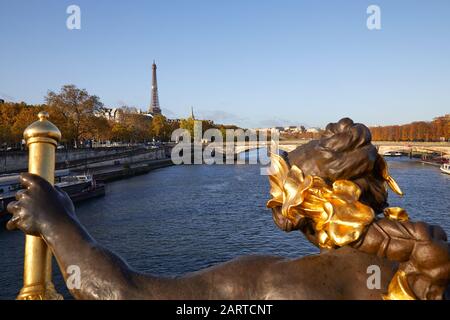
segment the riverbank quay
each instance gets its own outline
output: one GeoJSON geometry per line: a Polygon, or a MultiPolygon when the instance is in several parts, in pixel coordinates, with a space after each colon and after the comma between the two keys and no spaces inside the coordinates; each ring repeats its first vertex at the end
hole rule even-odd
{"type": "Polygon", "coordinates": [[[135,176],[149,173],[150,171],[174,165],[170,157],[165,159],[161,159],[149,161],[145,161],[136,163],[121,165],[113,165],[102,167],[93,168],[87,169],[82,169],[74,170],[74,172],[80,173],[84,173],[86,172],[92,175],[95,180],[96,181],[105,183],[118,180],[129,178],[135,176]]]}
{"type": "MultiPolygon", "coordinates": [[[[128,162],[130,163],[142,160],[148,160],[163,159],[170,156],[170,151],[172,147],[168,145],[163,145],[157,148],[144,146],[118,147],[113,147],[70,149],[57,150],[56,155],[56,162],[55,166],[57,170],[64,169],[68,169],[91,166],[103,166],[117,162],[124,163],[128,162]]],[[[7,174],[25,172],[28,170],[28,153],[25,151],[6,151],[0,153],[0,175],[7,174]]]]}
{"type": "Polygon", "coordinates": [[[419,160],[419,162],[425,165],[430,165],[435,167],[439,167],[443,164],[436,162],[423,160],[419,160]]]}
{"type": "Polygon", "coordinates": [[[100,159],[79,165],[69,169],[76,174],[88,174],[93,176],[94,180],[103,183],[117,180],[124,179],[138,175],[145,174],[156,169],[173,165],[173,163],[170,157],[171,147],[169,146],[163,146],[156,149],[149,149],[145,148],[136,150],[131,153],[106,159],[100,159]]]}
{"type": "MultiPolygon", "coordinates": [[[[79,190],[67,190],[63,189],[67,192],[74,203],[79,203],[87,200],[104,196],[106,192],[105,183],[125,179],[140,175],[146,174],[153,170],[174,165],[170,158],[165,158],[163,159],[147,160],[131,163],[119,164],[113,165],[97,166],[90,168],[86,167],[86,168],[71,169],[70,171],[73,176],[92,176],[92,185],[87,185],[79,190]]],[[[3,225],[7,222],[6,204],[13,200],[1,198],[2,192],[0,195],[0,224],[3,225]]]]}
{"type": "MultiPolygon", "coordinates": [[[[70,162],[60,163],[56,165],[58,172],[63,172],[67,171],[66,175],[74,177],[90,177],[91,183],[85,187],[75,192],[67,190],[73,202],[76,203],[105,195],[105,183],[112,181],[130,178],[139,175],[146,174],[153,170],[173,165],[170,155],[171,146],[163,146],[158,148],[140,148],[132,150],[122,150],[123,152],[113,152],[92,158],[80,159],[70,162]]],[[[7,203],[12,200],[5,192],[14,188],[21,189],[13,183],[12,185],[6,185],[7,189],[0,187],[0,216],[4,215],[7,203]]],[[[16,176],[18,181],[18,174],[28,171],[24,169],[12,173],[0,174],[0,176],[9,179],[16,176]]]]}
{"type": "MultiPolygon", "coordinates": [[[[70,170],[71,175],[89,175],[93,177],[94,181],[101,182],[105,182],[122,179],[138,175],[147,173],[153,170],[173,165],[173,163],[170,157],[172,146],[161,146],[157,148],[136,147],[134,148],[104,150],[96,149],[85,149],[84,158],[80,157],[80,152],[76,150],[76,156],[73,155],[69,157],[75,159],[71,161],[65,160],[66,161],[56,163],[56,170],[70,170]],[[92,155],[98,155],[93,157],[92,155]]],[[[12,172],[1,172],[0,177],[12,175],[28,171],[25,167],[12,172]]],[[[18,166],[22,166],[20,160],[18,166]]],[[[20,157],[27,155],[16,155],[20,157]]]]}

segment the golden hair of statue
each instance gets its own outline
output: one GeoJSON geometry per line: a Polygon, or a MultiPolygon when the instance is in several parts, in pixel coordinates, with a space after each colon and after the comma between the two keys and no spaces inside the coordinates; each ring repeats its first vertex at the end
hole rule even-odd
{"type": "MultiPolygon", "coordinates": [[[[30,235],[26,235],[24,264],[23,287],[17,297],[18,300],[53,300],[62,299],[61,295],[57,293],[52,282],[52,254],[42,238],[30,235]]],[[[38,116],[39,120],[33,123],[25,129],[24,135],[29,151],[29,157],[28,172],[42,177],[52,184],[54,184],[55,167],[55,152],[57,144],[61,138],[61,134],[58,128],[48,120],[49,116],[47,112],[40,112],[38,116]]]]}
{"type": "Polygon", "coordinates": [[[268,209],[281,206],[282,215],[291,220],[296,220],[299,216],[310,218],[313,222],[313,226],[318,235],[319,244],[320,248],[329,248],[340,247],[355,241],[360,237],[364,230],[375,218],[373,209],[359,202],[360,190],[356,184],[347,180],[336,180],[331,187],[321,178],[316,176],[304,176],[303,172],[294,164],[290,169],[286,162],[280,156],[273,154],[272,159],[272,171],[269,178],[271,187],[270,193],[272,197],[267,204],[268,209]]]}
{"type": "MultiPolygon", "coordinates": [[[[268,208],[281,207],[281,214],[294,223],[302,218],[309,218],[317,235],[319,248],[330,249],[345,246],[360,239],[366,228],[376,219],[373,209],[359,201],[361,190],[356,184],[348,180],[335,180],[330,187],[322,178],[316,176],[304,175],[301,169],[294,165],[290,167],[281,156],[272,153],[271,160],[272,164],[269,179],[271,188],[270,192],[271,198],[267,204],[268,208]]],[[[404,273],[400,271],[394,275],[389,286],[387,294],[381,297],[386,300],[411,300],[416,299],[408,286],[404,273]]],[[[391,220],[408,221],[408,214],[403,208],[392,207],[384,209],[384,215],[391,220]]],[[[390,188],[399,195],[403,195],[399,186],[389,174],[386,164],[383,159],[383,177],[390,188]]]]}

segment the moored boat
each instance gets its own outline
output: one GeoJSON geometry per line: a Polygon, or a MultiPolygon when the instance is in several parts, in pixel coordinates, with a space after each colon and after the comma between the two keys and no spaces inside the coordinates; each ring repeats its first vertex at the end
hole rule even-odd
{"type": "MultiPolygon", "coordinates": [[[[74,203],[92,198],[102,196],[105,194],[105,184],[96,182],[94,178],[90,175],[71,175],[70,170],[59,170],[55,172],[55,186],[58,186],[68,194],[74,203]]],[[[22,188],[20,183],[18,174],[11,174],[0,177],[0,220],[5,220],[1,217],[7,214],[6,209],[7,205],[12,201],[15,200],[15,193],[22,188]]]]}
{"type": "Polygon", "coordinates": [[[441,172],[448,174],[450,174],[450,163],[444,163],[446,164],[442,164],[442,166],[440,168],[441,172]]]}
{"type": "Polygon", "coordinates": [[[449,162],[449,156],[443,156],[442,154],[432,153],[434,154],[430,154],[422,155],[422,158],[420,162],[424,164],[433,165],[437,167],[440,167],[449,162]]]}
{"type": "Polygon", "coordinates": [[[388,157],[400,157],[404,155],[400,152],[385,152],[383,155],[383,156],[388,157]]]}

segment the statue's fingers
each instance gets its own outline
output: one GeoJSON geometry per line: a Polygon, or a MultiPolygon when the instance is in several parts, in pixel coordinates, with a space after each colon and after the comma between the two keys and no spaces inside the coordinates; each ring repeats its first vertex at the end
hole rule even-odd
{"type": "Polygon", "coordinates": [[[21,173],[20,177],[20,181],[23,186],[28,189],[29,189],[36,186],[46,187],[50,186],[51,187],[50,183],[43,178],[37,175],[29,173],[21,173]]]}
{"type": "Polygon", "coordinates": [[[13,201],[9,203],[6,210],[14,216],[7,222],[6,226],[7,230],[12,230],[17,229],[17,223],[20,219],[19,213],[20,209],[19,202],[17,201],[13,201]]]}
{"type": "Polygon", "coordinates": [[[450,261],[449,261],[444,265],[443,270],[443,277],[447,282],[447,284],[450,284],[450,261]]]}
{"type": "Polygon", "coordinates": [[[14,215],[20,210],[19,201],[13,201],[8,204],[6,209],[10,214],[14,215]]]}
{"type": "Polygon", "coordinates": [[[444,286],[430,285],[427,289],[425,299],[430,300],[441,300],[443,299],[445,294],[446,286],[444,286]]]}
{"type": "Polygon", "coordinates": [[[20,200],[26,196],[27,194],[28,196],[28,190],[24,189],[20,190],[16,193],[15,197],[17,199],[15,200],[20,200]]]}
{"type": "Polygon", "coordinates": [[[433,239],[438,240],[447,241],[447,235],[445,231],[444,231],[442,227],[434,225],[430,225],[430,230],[433,239]]]}
{"type": "Polygon", "coordinates": [[[21,218],[17,215],[15,215],[7,222],[6,227],[6,229],[10,231],[17,229],[17,223],[20,219],[21,218]]]}

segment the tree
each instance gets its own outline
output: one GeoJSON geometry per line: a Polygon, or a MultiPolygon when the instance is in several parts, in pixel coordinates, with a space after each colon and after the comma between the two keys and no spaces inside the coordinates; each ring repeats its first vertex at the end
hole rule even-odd
{"type": "Polygon", "coordinates": [[[159,140],[164,141],[168,141],[170,138],[172,131],[171,132],[171,127],[168,122],[166,118],[162,115],[155,115],[152,120],[151,125],[151,132],[153,136],[159,140]]]}
{"type": "Polygon", "coordinates": [[[9,144],[16,144],[21,143],[23,132],[28,125],[37,120],[37,113],[45,108],[43,105],[28,105],[24,102],[16,103],[9,102],[0,104],[0,145],[9,144]]]}
{"type": "Polygon", "coordinates": [[[117,122],[112,125],[111,132],[111,139],[115,141],[130,141],[131,139],[131,135],[130,131],[128,127],[119,122],[117,122]]]}
{"type": "Polygon", "coordinates": [[[92,128],[93,128],[91,133],[93,137],[96,141],[100,141],[109,140],[112,138],[111,129],[112,131],[111,124],[106,118],[98,116],[96,117],[92,117],[91,122],[92,120],[92,128]]]}
{"type": "Polygon", "coordinates": [[[419,121],[399,126],[392,126],[374,127],[370,128],[372,134],[373,140],[378,141],[386,140],[387,141],[431,141],[450,140],[450,114],[447,115],[435,118],[432,122],[419,121]]]}
{"type": "Polygon", "coordinates": [[[151,127],[152,119],[148,116],[139,112],[136,108],[123,107],[121,115],[120,122],[129,129],[129,142],[143,142],[147,141],[151,139],[151,127]]]}
{"type": "Polygon", "coordinates": [[[436,140],[444,139],[446,140],[450,139],[450,114],[447,114],[447,115],[440,117],[435,118],[432,123],[433,138],[436,140]]]}
{"type": "Polygon", "coordinates": [[[180,122],[180,128],[187,130],[189,133],[192,140],[194,137],[194,128],[195,122],[194,118],[190,117],[189,118],[183,119],[180,122]]]}
{"type": "Polygon", "coordinates": [[[98,97],[94,95],[90,95],[85,89],[79,89],[73,85],[64,85],[58,94],[50,90],[45,98],[48,105],[49,112],[52,116],[52,120],[61,130],[66,140],[73,141],[75,147],[77,147],[79,142],[84,139],[92,139],[93,122],[91,121],[96,114],[100,114],[103,106],[98,97]]]}
{"type": "Polygon", "coordinates": [[[23,108],[15,118],[14,124],[12,125],[11,130],[12,136],[15,141],[21,141],[23,134],[24,130],[32,123],[38,119],[37,114],[44,109],[40,106],[37,107],[27,106],[23,108]]]}
{"type": "Polygon", "coordinates": [[[202,130],[201,135],[203,137],[205,131],[209,129],[218,129],[222,134],[224,140],[226,135],[224,130],[229,129],[234,129],[238,128],[235,126],[231,126],[217,125],[213,123],[215,122],[208,120],[197,120],[191,117],[184,119],[182,119],[179,124],[179,127],[183,129],[188,130],[192,139],[194,138],[194,129],[195,125],[201,122],[201,126],[202,130]]]}
{"type": "Polygon", "coordinates": [[[2,103],[0,109],[0,146],[4,146],[2,145],[13,142],[13,136],[11,130],[11,128],[14,123],[16,116],[20,113],[20,109],[24,107],[15,103],[2,103]]]}

